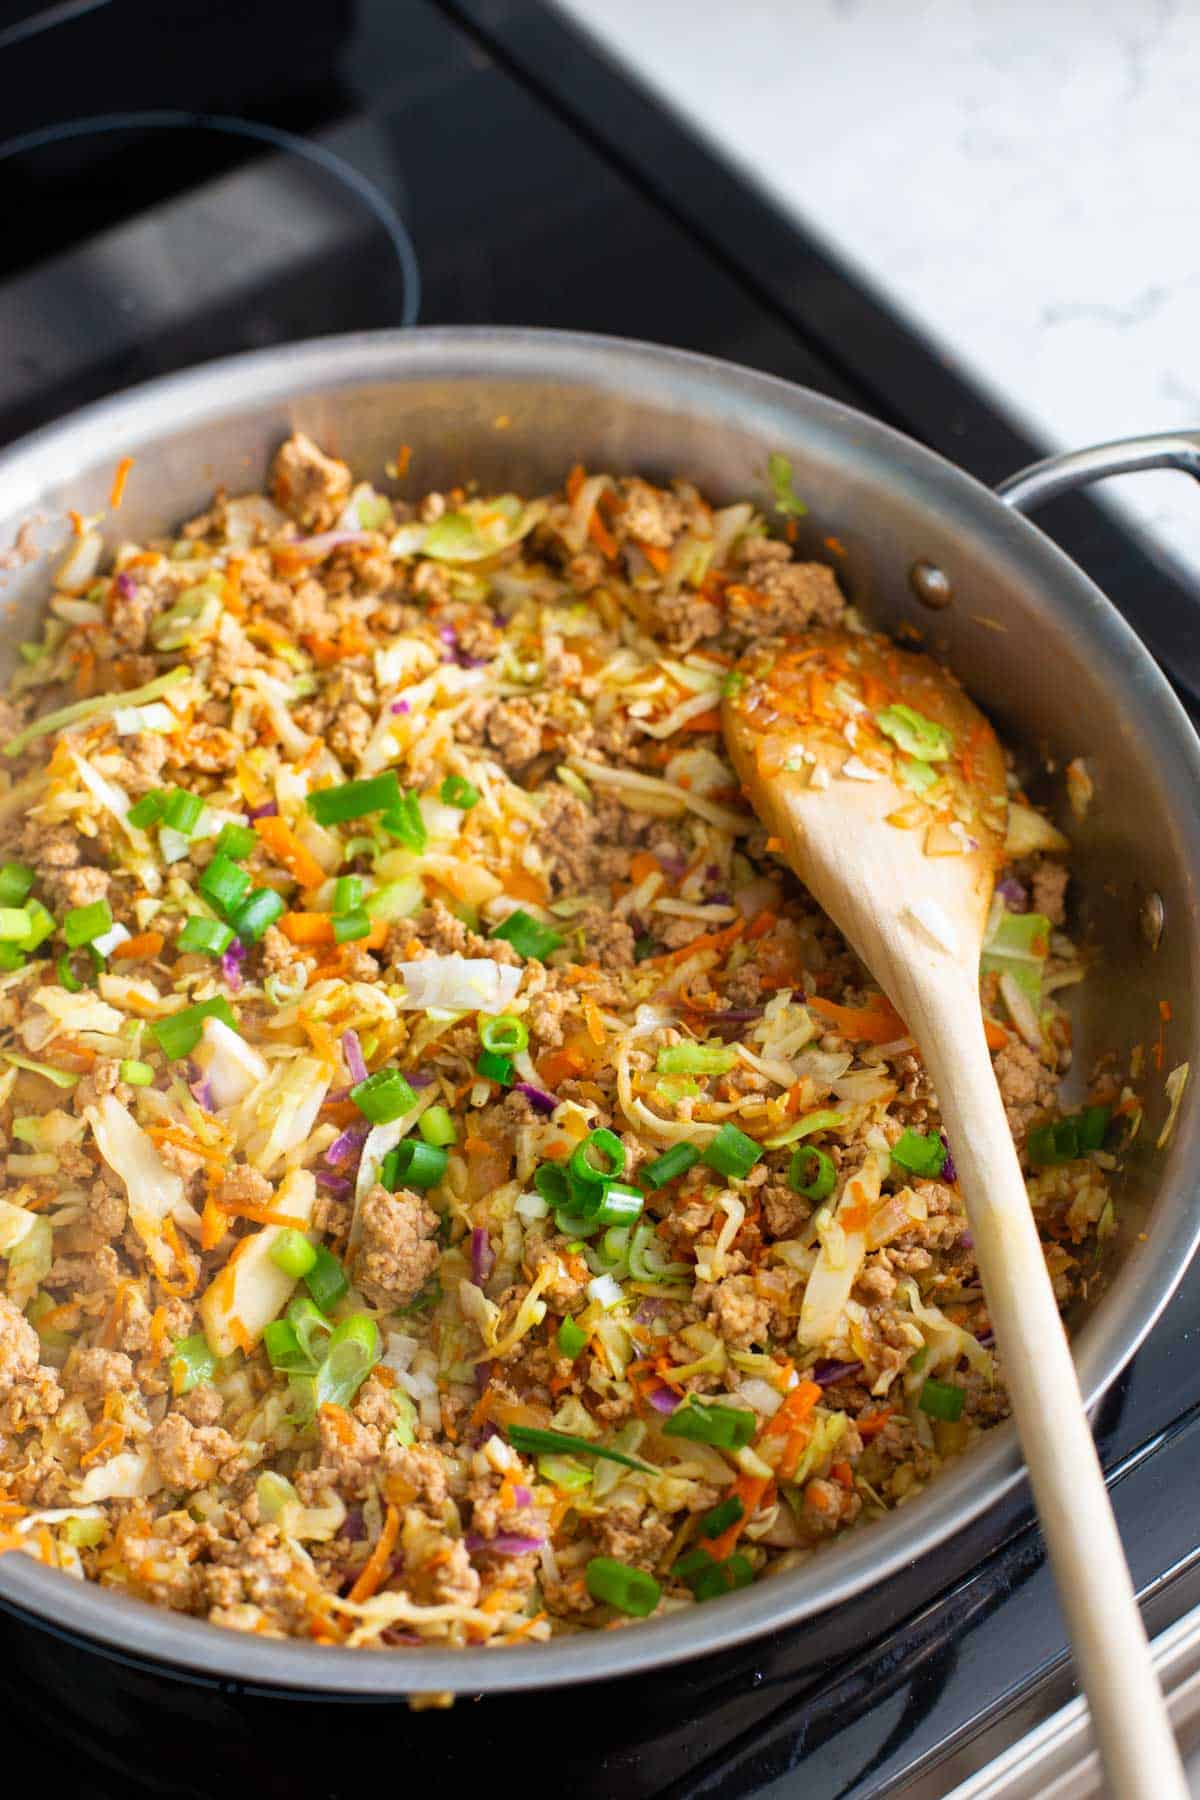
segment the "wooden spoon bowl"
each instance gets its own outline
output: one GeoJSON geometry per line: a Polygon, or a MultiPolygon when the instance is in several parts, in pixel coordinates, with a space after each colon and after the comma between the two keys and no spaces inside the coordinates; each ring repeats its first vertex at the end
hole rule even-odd
{"type": "MultiPolygon", "coordinates": [[[[919,1044],[949,1134],[1005,1379],[1111,1791],[1122,1800],[1181,1800],[1188,1793],[1157,1682],[1022,1175],[985,1041],[978,985],[980,950],[1004,841],[1007,809],[1004,758],[993,731],[951,675],[926,656],[903,651],[885,638],[825,629],[751,651],[727,682],[722,714],[727,744],[746,791],[773,842],[871,971],[919,1044]]],[[[857,1191],[851,1170],[828,1204],[838,1210],[857,1191]]]]}

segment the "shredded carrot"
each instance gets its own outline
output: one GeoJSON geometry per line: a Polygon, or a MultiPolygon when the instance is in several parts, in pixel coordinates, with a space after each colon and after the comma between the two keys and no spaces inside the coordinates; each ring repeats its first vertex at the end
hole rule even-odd
{"type": "Polygon", "coordinates": [[[110,1422],[99,1429],[89,1449],[80,1456],[80,1466],[84,1467],[109,1452],[119,1450],[124,1442],[125,1433],[122,1427],[114,1422],[110,1422]]]}
{"type": "Polygon", "coordinates": [[[540,1623],[548,1619],[548,1614],[542,1610],[515,1627],[500,1640],[504,1644],[512,1644],[523,1640],[540,1623]]]}
{"type": "Polygon", "coordinates": [[[127,481],[135,460],[129,456],[123,456],[117,465],[109,495],[109,505],[112,510],[118,510],[121,506],[127,481]]]}
{"type": "Polygon", "coordinates": [[[652,874],[660,872],[660,867],[657,857],[647,851],[640,851],[633,856],[630,865],[630,877],[632,886],[637,886],[652,874]]]}
{"type": "Polygon", "coordinates": [[[812,997],[805,1003],[810,1010],[835,1027],[840,1034],[851,1040],[885,1043],[908,1035],[907,1026],[883,995],[872,996],[871,1004],[862,1008],[845,1007],[820,997],[812,997]]]}
{"type": "Polygon", "coordinates": [[[479,1429],[487,1422],[494,1396],[494,1390],[489,1386],[484,1391],[477,1401],[469,1417],[469,1427],[473,1430],[479,1429]]]}
{"type": "Polygon", "coordinates": [[[128,1295],[136,1286],[130,1279],[124,1279],[118,1282],[111,1308],[99,1334],[99,1342],[102,1347],[110,1348],[115,1344],[117,1329],[120,1323],[128,1295]]]}
{"type": "Polygon", "coordinates": [[[270,853],[306,888],[319,887],[326,879],[325,871],[282,819],[275,814],[254,820],[254,828],[270,853]]]}
{"type": "Polygon", "coordinates": [[[146,1132],[155,1144],[169,1143],[185,1150],[203,1160],[215,1171],[223,1171],[226,1166],[226,1158],[221,1151],[207,1146],[189,1132],[177,1126],[150,1126],[146,1132]]]}
{"type": "Polygon", "coordinates": [[[542,878],[532,872],[516,866],[511,866],[506,870],[500,870],[497,877],[502,883],[505,892],[515,898],[529,900],[537,904],[544,904],[548,896],[548,890],[542,878]]]}
{"type": "Polygon", "coordinates": [[[868,1414],[861,1415],[854,1423],[859,1435],[864,1441],[868,1441],[882,1430],[893,1415],[893,1408],[885,1407],[868,1414]]]}
{"type": "Polygon", "coordinates": [[[807,1484],[804,1491],[805,1504],[821,1514],[830,1514],[834,1509],[835,1502],[832,1497],[824,1487],[815,1480],[807,1484]]]}
{"type": "Polygon", "coordinates": [[[222,1214],[246,1219],[252,1222],[264,1225],[272,1225],[290,1228],[305,1232],[310,1228],[310,1221],[297,1215],[289,1215],[264,1206],[258,1206],[250,1202],[242,1202],[217,1200],[215,1204],[222,1214]]]}
{"type": "MultiPolygon", "coordinates": [[[[293,911],[285,913],[279,920],[279,929],[297,946],[322,946],[334,942],[332,914],[293,911]]],[[[386,942],[388,928],[385,921],[375,921],[367,936],[354,942],[368,948],[379,948],[386,942]]]]}
{"type": "Polygon", "coordinates": [[[133,936],[115,947],[111,954],[111,960],[149,960],[157,956],[163,949],[165,942],[164,934],[157,931],[149,931],[133,936]]]}
{"type": "Polygon", "coordinates": [[[574,501],[586,478],[586,473],[582,464],[577,463],[569,471],[564,484],[564,490],[566,497],[569,501],[574,501]]]}
{"type": "Polygon", "coordinates": [[[687,720],[682,727],[684,732],[693,733],[702,733],[719,732],[721,728],[721,716],[719,708],[713,707],[687,720]]]}
{"type": "Polygon", "coordinates": [[[724,1561],[734,1549],[743,1527],[751,1518],[774,1485],[774,1478],[740,1475],[725,1492],[726,1497],[736,1497],[742,1504],[742,1517],[714,1539],[701,1539],[701,1545],[718,1561],[724,1561]]]}
{"type": "Polygon", "coordinates": [[[162,1356],[167,1333],[167,1314],[164,1306],[160,1305],[154,1310],[149,1327],[150,1349],[156,1361],[162,1356]]]}
{"type": "Polygon", "coordinates": [[[537,1064],[539,1078],[547,1088],[555,1088],[565,1080],[578,1076],[586,1067],[584,1060],[569,1047],[551,1052],[537,1064]]]}
{"type": "Polygon", "coordinates": [[[174,1218],[167,1217],[162,1224],[162,1234],[175,1256],[182,1272],[177,1281],[170,1281],[159,1274],[159,1285],[172,1297],[187,1296],[195,1290],[199,1274],[198,1266],[185,1253],[174,1218]]]}
{"type": "Polygon", "coordinates": [[[807,1420],[821,1396],[822,1390],[818,1384],[809,1380],[802,1380],[787,1395],[781,1405],[766,1423],[759,1434],[760,1443],[791,1434],[796,1428],[807,1420]]]}
{"type": "Polygon", "coordinates": [[[745,928],[745,920],[740,918],[721,931],[696,937],[679,949],[663,953],[653,958],[645,959],[648,964],[678,964],[703,951],[711,950],[722,952],[730,947],[741,935],[745,928]]]}
{"type": "Polygon", "coordinates": [[[1005,1028],[996,1021],[984,1016],[984,1029],[986,1042],[989,1049],[996,1050],[1004,1048],[1009,1043],[1009,1034],[1005,1028]]]}
{"type": "Polygon", "coordinates": [[[641,539],[634,539],[636,546],[659,574],[666,574],[670,564],[670,552],[662,547],[641,539]]]}
{"type": "Polygon", "coordinates": [[[332,1070],[336,1065],[339,1053],[338,1046],[329,1027],[306,1012],[301,1012],[300,1023],[319,1058],[332,1070]]]}
{"type": "Polygon", "coordinates": [[[603,522],[598,509],[594,508],[588,522],[588,534],[607,561],[615,561],[618,554],[618,544],[603,522]]]}
{"type": "Polygon", "coordinates": [[[586,1023],[587,1031],[591,1041],[599,1047],[605,1043],[605,1029],[598,1009],[594,1001],[585,995],[582,1004],[583,1013],[586,1023]]]}
{"type": "Polygon", "coordinates": [[[412,448],[408,443],[401,445],[395,459],[395,473],[397,478],[402,478],[408,473],[412,457],[412,448]]]}
{"type": "Polygon", "coordinates": [[[748,928],[746,934],[747,941],[753,941],[761,938],[769,934],[777,922],[777,916],[773,911],[766,909],[758,914],[748,928]]]}

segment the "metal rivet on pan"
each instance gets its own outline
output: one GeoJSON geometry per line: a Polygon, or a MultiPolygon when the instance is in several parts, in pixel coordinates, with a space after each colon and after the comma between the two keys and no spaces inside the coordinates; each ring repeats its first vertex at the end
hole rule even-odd
{"type": "Polygon", "coordinates": [[[913,565],[909,576],[910,584],[918,600],[930,610],[942,610],[951,604],[954,597],[952,585],[946,573],[934,564],[922,560],[913,565]]]}
{"type": "Polygon", "coordinates": [[[1163,933],[1165,918],[1164,904],[1160,895],[1156,892],[1149,892],[1142,901],[1139,911],[1139,924],[1142,936],[1151,949],[1157,949],[1163,933]]]}

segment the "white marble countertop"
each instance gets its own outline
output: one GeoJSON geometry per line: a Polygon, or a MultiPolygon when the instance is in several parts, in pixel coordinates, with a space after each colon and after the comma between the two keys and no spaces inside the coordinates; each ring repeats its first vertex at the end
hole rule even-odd
{"type": "MultiPolygon", "coordinates": [[[[559,0],[603,41],[817,233],[1055,448],[1200,423],[1200,0],[770,0],[742,0],[730,9],[709,0],[559,0]]],[[[1200,586],[1200,489],[1185,475],[1161,473],[1110,481],[1104,490],[1176,553],[1200,586]]]]}

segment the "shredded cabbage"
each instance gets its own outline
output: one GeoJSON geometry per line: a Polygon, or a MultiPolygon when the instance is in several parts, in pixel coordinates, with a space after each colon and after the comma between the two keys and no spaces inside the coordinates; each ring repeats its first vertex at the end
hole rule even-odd
{"type": "MultiPolygon", "coordinates": [[[[239,1242],[232,1256],[205,1290],[198,1308],[208,1343],[218,1356],[228,1356],[240,1349],[248,1352],[258,1343],[266,1326],[283,1311],[297,1283],[272,1260],[271,1251],[286,1226],[267,1225],[239,1242]]],[[[317,1196],[314,1175],[303,1169],[290,1170],[277,1190],[272,1208],[278,1215],[308,1222],[317,1196]]]]}
{"type": "Polygon", "coordinates": [[[424,1010],[438,1008],[459,1012],[476,1011],[500,1014],[513,1001],[520,985],[522,972],[520,967],[496,962],[489,958],[467,958],[456,952],[395,965],[407,991],[401,1005],[410,1009],[424,1010]]]}

